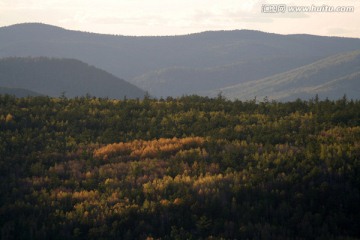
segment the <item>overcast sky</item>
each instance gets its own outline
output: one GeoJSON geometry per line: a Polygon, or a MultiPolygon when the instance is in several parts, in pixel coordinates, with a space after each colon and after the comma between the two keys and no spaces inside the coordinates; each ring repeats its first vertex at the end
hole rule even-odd
{"type": "Polygon", "coordinates": [[[0,27],[25,22],[39,22],[59,26],[67,29],[91,32],[127,35],[177,35],[212,30],[250,29],[283,34],[302,33],[331,36],[355,37],[360,38],[360,0],[304,0],[298,1],[278,0],[142,0],[18,0],[0,0],[0,27]],[[284,4],[288,6],[320,6],[324,5],[336,7],[341,6],[353,6],[356,11],[349,13],[333,13],[325,12],[307,13],[303,12],[293,13],[262,13],[264,4],[284,4]]]}

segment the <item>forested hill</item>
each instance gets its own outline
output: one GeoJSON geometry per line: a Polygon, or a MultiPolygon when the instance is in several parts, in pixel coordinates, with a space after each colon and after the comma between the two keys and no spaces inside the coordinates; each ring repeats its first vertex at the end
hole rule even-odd
{"type": "Polygon", "coordinates": [[[21,88],[16,88],[0,87],[0,94],[2,95],[6,95],[6,94],[18,97],[38,96],[42,95],[36,92],[21,88]]]}
{"type": "Polygon", "coordinates": [[[16,98],[8,95],[0,97],[0,239],[285,239],[360,239],[360,101],[349,100],[345,97],[335,101],[314,99],[307,101],[282,102],[229,101],[219,96],[214,99],[195,96],[154,100],[147,97],[142,100],[136,99],[112,100],[91,97],[69,98],[50,98],[46,96],[23,98],[16,98]]]}
{"type": "Polygon", "coordinates": [[[123,99],[125,96],[129,98],[142,98],[146,93],[135,86],[104,71],[77,60],[71,59],[60,59],[40,57],[36,58],[29,57],[25,58],[6,58],[0,59],[0,86],[11,90],[8,94],[19,93],[8,88],[22,88],[45,95],[58,97],[64,93],[67,97],[84,96],[87,94],[98,97],[106,97],[118,99],[123,99]]]}
{"type": "Polygon", "coordinates": [[[72,31],[53,26],[42,24],[29,23],[0,28],[0,57],[24,57],[31,56],[36,57],[40,56],[77,59],[102,69],[118,77],[135,84],[156,97],[179,96],[186,94],[199,94],[203,91],[215,90],[241,83],[265,78],[297,68],[336,54],[360,49],[360,39],[315,36],[307,35],[281,35],[247,30],[217,31],[178,36],[138,37],[100,34],[72,31]]]}
{"type": "Polygon", "coordinates": [[[302,67],[296,69],[259,80],[242,83],[215,91],[211,94],[215,97],[218,92],[222,92],[227,98],[252,99],[256,96],[260,99],[267,97],[273,100],[294,100],[297,98],[310,98],[317,94],[322,98],[337,99],[344,95],[350,98],[360,99],[360,50],[357,50],[332,56],[302,67]]]}

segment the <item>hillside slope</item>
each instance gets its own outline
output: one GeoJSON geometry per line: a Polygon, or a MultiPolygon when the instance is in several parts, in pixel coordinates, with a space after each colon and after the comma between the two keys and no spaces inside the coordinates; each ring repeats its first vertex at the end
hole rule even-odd
{"type": "Polygon", "coordinates": [[[87,94],[98,97],[105,97],[121,99],[125,96],[129,98],[140,98],[144,96],[145,92],[129,83],[110,74],[104,71],[77,60],[71,59],[37,58],[4,58],[0,60],[0,86],[8,88],[22,88],[37,92],[46,95],[59,97],[63,92],[68,97],[83,96],[87,94]]]}
{"type": "Polygon", "coordinates": [[[360,39],[356,39],[305,35],[283,35],[245,30],[204,32],[200,33],[180,36],[146,37],[137,37],[109,35],[72,31],[53,26],[42,24],[29,23],[0,28],[0,57],[12,57],[43,56],[61,58],[72,58],[80,60],[102,69],[118,77],[137,84],[142,89],[151,87],[150,94],[157,96],[179,95],[197,92],[198,89],[204,90],[221,88],[238,83],[261,78],[302,66],[332,55],[359,49],[360,45],[360,39]],[[159,84],[153,81],[154,72],[171,71],[176,70],[176,76],[161,75],[159,84]],[[239,66],[240,71],[235,74],[231,74],[231,67],[240,63],[252,63],[239,66]],[[192,76],[194,68],[196,72],[194,78],[190,77],[188,71],[192,76]],[[223,75],[223,68],[229,68],[224,71],[229,75],[223,75]],[[224,76],[224,81],[216,76],[224,76]],[[283,59],[287,59],[286,65],[283,64],[283,59]],[[259,71],[265,74],[259,76],[259,71]],[[179,84],[180,80],[183,85],[179,84]]]}
{"type": "Polygon", "coordinates": [[[306,64],[310,59],[306,58],[270,57],[243,61],[223,66],[219,66],[208,68],[193,68],[175,67],[162,69],[153,71],[134,78],[132,82],[136,85],[148,90],[152,94],[156,96],[163,96],[162,94],[166,93],[172,96],[176,96],[196,94],[202,94],[212,90],[240,83],[259,79],[286,71],[289,69],[306,64]]]}
{"type": "Polygon", "coordinates": [[[0,94],[3,95],[11,95],[17,97],[28,97],[39,96],[42,95],[36,92],[21,88],[14,88],[0,87],[0,94]]]}
{"type": "Polygon", "coordinates": [[[116,101],[94,98],[60,100],[56,98],[38,97],[25,100],[0,96],[0,204],[0,219],[1,239],[200,239],[346,239],[351,240],[360,239],[360,101],[351,102],[344,99],[333,101],[299,101],[283,103],[258,104],[253,101],[244,102],[195,96],[167,99],[160,101],[155,99],[116,101]]]}
{"type": "Polygon", "coordinates": [[[277,100],[292,100],[298,98],[305,98],[314,97],[317,93],[320,97],[334,99],[339,98],[345,94],[350,98],[359,98],[360,86],[360,51],[354,51],[337,55],[326,58],[316,62],[290,71],[259,80],[243,83],[213,91],[211,95],[216,95],[217,92],[222,92],[227,97],[232,99],[236,98],[241,99],[252,99],[256,97],[260,100],[265,97],[277,100]]]}

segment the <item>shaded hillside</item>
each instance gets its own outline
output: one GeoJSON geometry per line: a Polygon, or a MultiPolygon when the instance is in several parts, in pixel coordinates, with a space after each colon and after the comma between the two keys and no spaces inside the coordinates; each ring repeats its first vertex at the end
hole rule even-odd
{"type": "Polygon", "coordinates": [[[266,78],[254,81],[243,83],[213,91],[212,95],[216,95],[220,91],[227,97],[232,99],[236,98],[241,99],[252,99],[256,97],[260,100],[266,96],[270,99],[283,100],[290,100],[298,98],[305,98],[314,97],[317,93],[320,97],[334,99],[339,98],[345,94],[350,98],[359,98],[360,86],[360,51],[353,51],[353,52],[341,54],[323,59],[312,64],[266,78]]]}
{"type": "Polygon", "coordinates": [[[18,97],[38,96],[42,95],[36,92],[21,88],[14,88],[0,87],[0,94],[4,95],[9,94],[7,95],[12,95],[18,97]]]}
{"type": "Polygon", "coordinates": [[[5,58],[0,60],[0,86],[10,88],[23,88],[46,95],[53,96],[59,96],[64,92],[67,97],[82,96],[89,94],[93,96],[114,98],[121,99],[125,96],[129,98],[140,98],[144,96],[145,92],[129,83],[110,74],[104,71],[77,60],[71,59],[37,58],[5,58]]]}
{"type": "Polygon", "coordinates": [[[186,68],[176,67],[157,70],[134,78],[132,82],[136,85],[148,90],[152,94],[156,96],[161,96],[165,93],[171,96],[180,96],[184,94],[190,95],[193,94],[200,94],[207,95],[207,92],[215,89],[240,83],[259,79],[276,74],[301,65],[306,64],[309,59],[305,58],[269,57],[243,61],[223,66],[218,66],[210,68],[186,68]]]}
{"type": "MultiPolygon", "coordinates": [[[[262,73],[274,74],[305,65],[297,59],[303,59],[308,64],[322,58],[347,51],[359,49],[360,43],[359,39],[314,36],[308,35],[282,35],[246,30],[206,32],[180,36],[154,37],[133,37],[98,34],[66,30],[61,28],[43,24],[20,24],[11,26],[0,28],[0,57],[19,56],[43,56],[63,58],[75,58],[100,68],[128,81],[137,83],[141,88],[151,86],[145,76],[151,76],[157,71],[164,69],[198,69],[202,70],[211,68],[215,69],[244,62],[252,62],[251,66],[246,68],[246,72],[240,75],[246,75],[249,80],[266,77],[259,75],[257,69],[261,69],[262,73]],[[276,61],[267,68],[266,63],[272,60],[276,61]],[[288,59],[287,65],[283,64],[282,59],[288,59]]],[[[198,89],[197,84],[207,89],[216,89],[228,86],[228,82],[235,83],[243,82],[236,74],[225,76],[224,85],[218,86],[223,81],[208,80],[208,75],[206,70],[204,74],[196,74],[199,79],[181,80],[195,83],[195,85],[185,83],[180,92],[173,93],[177,95],[192,92],[194,88],[198,89]]],[[[153,86],[150,93],[159,96],[167,96],[172,94],[174,89],[179,88],[178,80],[188,75],[186,71],[175,77],[164,78],[164,85],[153,86]]],[[[215,71],[214,76],[222,74],[212,69],[210,75],[215,71]]]]}

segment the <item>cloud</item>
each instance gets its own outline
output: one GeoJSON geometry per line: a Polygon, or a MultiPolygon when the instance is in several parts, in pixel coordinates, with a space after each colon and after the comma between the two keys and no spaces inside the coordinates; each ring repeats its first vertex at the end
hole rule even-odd
{"type": "Polygon", "coordinates": [[[330,13],[326,14],[320,13],[311,14],[303,13],[283,13],[269,14],[260,12],[263,4],[277,4],[281,3],[295,6],[317,4],[339,5],[339,1],[331,0],[305,0],[300,2],[291,0],[219,0],[184,0],[180,1],[158,0],[149,1],[143,0],[109,0],[105,1],[91,0],[0,0],[1,24],[13,24],[23,22],[42,22],[77,30],[116,34],[149,35],[170,35],[211,30],[225,30],[246,28],[271,32],[292,33],[296,32],[301,33],[341,35],[360,37],[358,25],[360,17],[357,13],[360,9],[360,4],[358,0],[347,0],[345,5],[352,5],[356,6],[355,13],[334,14],[330,13]]]}
{"type": "Polygon", "coordinates": [[[359,36],[360,31],[357,29],[344,28],[340,27],[337,27],[333,28],[328,28],[326,32],[326,35],[333,36],[359,36]]]}

